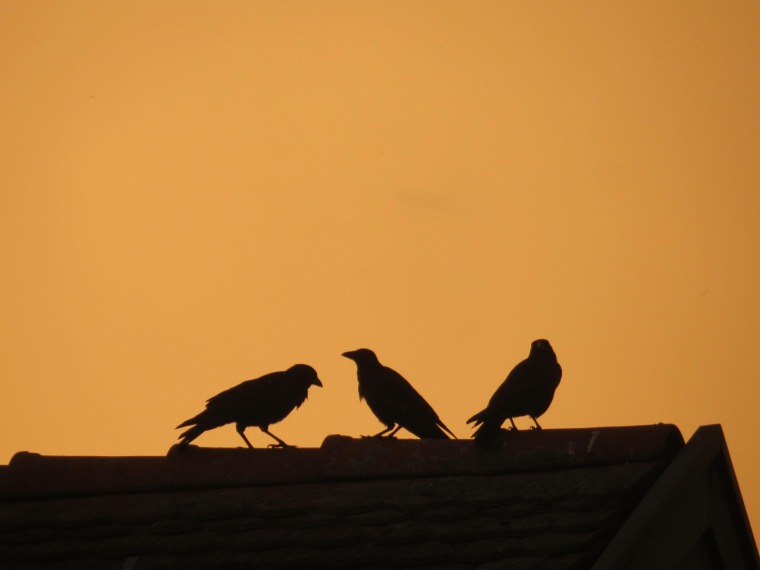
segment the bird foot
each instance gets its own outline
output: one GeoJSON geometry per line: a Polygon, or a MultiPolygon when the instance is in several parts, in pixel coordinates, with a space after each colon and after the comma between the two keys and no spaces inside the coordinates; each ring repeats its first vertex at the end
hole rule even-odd
{"type": "Polygon", "coordinates": [[[396,439],[396,435],[383,435],[377,434],[375,435],[363,435],[359,437],[362,439],[396,439]]]}
{"type": "Polygon", "coordinates": [[[276,449],[297,448],[297,446],[288,444],[280,443],[274,443],[267,445],[268,449],[276,449]]]}
{"type": "Polygon", "coordinates": [[[539,426],[532,426],[528,429],[533,430],[541,430],[543,429],[539,426]]]}

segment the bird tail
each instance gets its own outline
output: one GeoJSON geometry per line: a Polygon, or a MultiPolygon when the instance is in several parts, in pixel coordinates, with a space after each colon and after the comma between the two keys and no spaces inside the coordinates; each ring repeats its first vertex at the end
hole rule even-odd
{"type": "Polygon", "coordinates": [[[473,435],[476,442],[482,444],[488,444],[494,441],[497,437],[501,430],[501,422],[494,421],[489,415],[487,408],[470,417],[467,421],[468,424],[473,423],[477,428],[473,435]]]}
{"type": "Polygon", "coordinates": [[[454,433],[441,421],[439,420],[436,424],[443,429],[446,432],[451,435],[454,439],[458,439],[454,433]]]}
{"type": "Polygon", "coordinates": [[[198,425],[196,425],[182,433],[179,437],[181,446],[186,446],[204,432],[207,430],[203,427],[198,425]]]}
{"type": "Polygon", "coordinates": [[[206,420],[205,422],[204,411],[196,416],[185,421],[178,425],[175,429],[177,429],[188,426],[193,426],[179,435],[179,437],[181,446],[186,446],[204,432],[219,426],[209,425],[206,420]]]}
{"type": "Polygon", "coordinates": [[[474,415],[465,422],[469,424],[473,423],[477,426],[484,422],[487,416],[487,408],[474,415]]]}
{"type": "Polygon", "coordinates": [[[438,422],[434,423],[430,422],[417,422],[413,425],[409,425],[405,424],[403,427],[416,436],[421,439],[450,439],[448,435],[439,427],[440,423],[438,422]]]}
{"type": "Polygon", "coordinates": [[[496,440],[501,431],[500,424],[489,421],[483,421],[473,434],[473,436],[476,442],[482,444],[489,444],[496,440]]]}

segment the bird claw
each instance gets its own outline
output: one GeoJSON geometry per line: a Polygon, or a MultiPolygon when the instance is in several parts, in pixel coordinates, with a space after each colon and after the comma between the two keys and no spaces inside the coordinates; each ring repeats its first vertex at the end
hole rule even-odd
{"type": "Polygon", "coordinates": [[[282,449],[291,448],[295,448],[298,446],[287,444],[274,443],[267,445],[268,449],[282,449]]]}
{"type": "Polygon", "coordinates": [[[396,439],[396,435],[392,436],[377,434],[373,435],[364,435],[360,436],[360,439],[396,439]]]}

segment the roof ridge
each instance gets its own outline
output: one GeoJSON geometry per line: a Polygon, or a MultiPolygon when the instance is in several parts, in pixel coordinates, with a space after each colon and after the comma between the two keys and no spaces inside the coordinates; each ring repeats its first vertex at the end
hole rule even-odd
{"type": "Polygon", "coordinates": [[[329,435],[318,448],[254,449],[230,449],[190,447],[183,449],[171,448],[166,456],[48,456],[26,452],[16,453],[7,468],[0,471],[0,498],[162,491],[169,489],[271,485],[338,480],[441,476],[551,470],[571,467],[668,458],[684,445],[679,429],[672,425],[658,424],[649,426],[591,428],[506,432],[495,446],[485,448],[470,440],[358,439],[342,435],[329,435]]]}

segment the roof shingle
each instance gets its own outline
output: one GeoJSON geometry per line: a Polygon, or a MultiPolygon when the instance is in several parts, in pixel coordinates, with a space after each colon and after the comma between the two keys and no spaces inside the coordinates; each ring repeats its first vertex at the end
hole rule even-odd
{"type": "Polygon", "coordinates": [[[674,426],[659,425],[627,428],[532,431],[506,434],[499,448],[485,449],[469,441],[370,440],[330,435],[319,449],[192,449],[162,457],[49,457],[19,453],[0,474],[0,558],[15,568],[345,568],[366,567],[559,569],[588,568],[681,446],[682,437],[674,426]]]}

